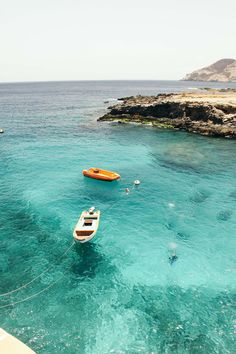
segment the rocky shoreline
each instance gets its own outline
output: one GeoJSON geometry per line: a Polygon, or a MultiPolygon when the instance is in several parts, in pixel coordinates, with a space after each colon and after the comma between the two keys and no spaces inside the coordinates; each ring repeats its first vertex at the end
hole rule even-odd
{"type": "Polygon", "coordinates": [[[121,98],[122,103],[109,107],[109,112],[97,120],[100,121],[114,121],[120,123],[135,123],[148,124],[156,127],[177,129],[208,136],[214,136],[232,138],[236,138],[236,95],[235,91],[225,90],[200,90],[196,92],[188,92],[165,94],[160,94],[156,96],[134,96],[121,98]]]}

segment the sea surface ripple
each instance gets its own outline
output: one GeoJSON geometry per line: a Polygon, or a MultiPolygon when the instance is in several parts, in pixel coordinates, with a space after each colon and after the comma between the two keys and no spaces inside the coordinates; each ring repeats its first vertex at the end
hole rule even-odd
{"type": "MultiPolygon", "coordinates": [[[[5,294],[25,284],[30,283],[18,291],[0,297],[1,326],[24,342],[39,354],[80,353],[93,354],[120,353],[197,353],[236,353],[236,307],[236,182],[236,142],[232,140],[211,138],[187,133],[130,125],[99,123],[95,120],[119,97],[137,94],[155,94],[189,89],[190,83],[168,81],[92,82],[68,82],[0,84],[0,127],[6,130],[0,137],[0,294],[5,294]],[[101,210],[101,224],[94,243],[74,246],[64,255],[62,254],[71,246],[73,228],[81,211],[93,205],[101,210]],[[122,177],[119,182],[107,183],[84,178],[81,171],[91,165],[119,172],[122,177]],[[171,242],[177,245],[177,261],[170,265],[168,247],[171,242]],[[142,182],[137,188],[133,186],[135,178],[142,182]],[[125,194],[125,188],[131,189],[129,194],[125,194]]],[[[222,84],[191,83],[191,87],[211,86],[226,87],[222,84]]]]}

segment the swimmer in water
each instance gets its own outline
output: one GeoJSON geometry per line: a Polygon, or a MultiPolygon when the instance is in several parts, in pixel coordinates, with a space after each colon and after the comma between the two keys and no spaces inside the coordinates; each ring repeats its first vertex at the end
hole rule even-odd
{"type": "Polygon", "coordinates": [[[177,246],[176,243],[171,242],[169,245],[169,262],[171,266],[178,258],[178,256],[176,254],[176,250],[177,246]]]}
{"type": "Polygon", "coordinates": [[[176,254],[169,256],[169,262],[171,266],[178,258],[176,254]]]}
{"type": "Polygon", "coordinates": [[[129,188],[126,188],[125,190],[126,194],[129,194],[130,192],[129,188]]]}

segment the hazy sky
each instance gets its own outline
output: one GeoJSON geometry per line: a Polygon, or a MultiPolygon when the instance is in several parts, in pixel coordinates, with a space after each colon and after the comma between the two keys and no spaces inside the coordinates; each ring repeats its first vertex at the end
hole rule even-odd
{"type": "Polygon", "coordinates": [[[193,70],[212,63],[220,58],[236,58],[236,0],[115,0],[0,0],[0,82],[11,81],[111,79],[178,79],[193,70]]]}

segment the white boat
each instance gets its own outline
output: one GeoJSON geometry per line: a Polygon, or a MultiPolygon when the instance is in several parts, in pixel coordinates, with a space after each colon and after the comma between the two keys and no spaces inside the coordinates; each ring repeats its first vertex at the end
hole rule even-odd
{"type": "Polygon", "coordinates": [[[1,328],[0,329],[0,353],[5,354],[36,354],[36,353],[18,339],[11,335],[1,328]]]}
{"type": "Polygon", "coordinates": [[[75,240],[81,242],[79,243],[84,243],[90,241],[95,236],[99,226],[100,215],[100,211],[95,211],[95,207],[93,207],[88,210],[90,211],[83,211],[75,227],[73,234],[73,236],[75,240]]]}

